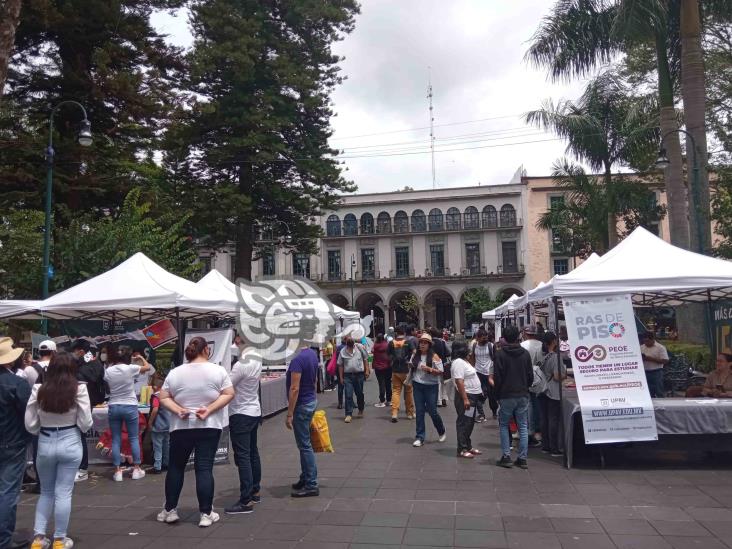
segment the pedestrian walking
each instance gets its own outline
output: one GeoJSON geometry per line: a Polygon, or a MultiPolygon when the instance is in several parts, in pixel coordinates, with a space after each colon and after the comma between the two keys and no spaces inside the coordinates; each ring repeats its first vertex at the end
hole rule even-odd
{"type": "Polygon", "coordinates": [[[461,342],[453,344],[451,370],[456,389],[454,399],[457,416],[456,422],[457,450],[459,457],[471,459],[478,455],[483,453],[472,445],[471,437],[477,412],[477,406],[482,398],[483,392],[480,380],[475,369],[467,360],[469,350],[466,343],[461,342]]]}
{"type": "Polygon", "coordinates": [[[441,381],[443,369],[442,361],[432,348],[432,338],[428,333],[424,333],[419,337],[418,349],[413,353],[411,361],[412,381],[416,410],[416,435],[413,447],[419,447],[423,445],[426,437],[425,413],[429,414],[438,435],[439,442],[446,441],[446,431],[442,419],[437,410],[438,385],[441,381]]]}
{"type": "Polygon", "coordinates": [[[558,339],[557,335],[551,331],[545,331],[543,336],[547,353],[544,358],[541,369],[546,381],[546,390],[538,396],[539,405],[541,410],[542,451],[556,457],[561,456],[560,426],[561,416],[560,396],[561,394],[560,385],[566,377],[566,368],[557,355],[558,339]]]}
{"type": "MultiPolygon", "coordinates": [[[[538,401],[538,395],[531,389],[529,395],[529,447],[538,447],[542,445],[541,441],[542,433],[541,428],[542,422],[540,405],[538,401]]],[[[520,345],[529,352],[533,367],[541,367],[544,358],[543,347],[543,342],[538,338],[536,326],[528,325],[524,330],[524,339],[520,345]]]]}
{"type": "Polygon", "coordinates": [[[412,385],[406,382],[409,372],[409,360],[414,350],[410,345],[406,338],[404,329],[398,326],[395,330],[395,339],[388,344],[388,353],[391,365],[392,375],[391,423],[396,423],[398,420],[398,414],[402,390],[403,388],[406,415],[408,419],[414,419],[416,416],[416,411],[413,394],[413,389],[412,385]]]}
{"type": "Polygon", "coordinates": [[[72,507],[72,495],[76,477],[83,454],[81,433],[87,432],[92,426],[92,419],[89,395],[86,384],[78,381],[78,365],[75,357],[68,353],[59,353],[52,357],[42,383],[34,385],[25,413],[25,426],[28,432],[39,435],[37,463],[41,484],[41,494],[36,506],[34,529],[34,540],[30,549],[46,549],[51,543],[46,537],[49,522],[54,518],[53,549],[70,549],[74,542],[66,536],[72,507]]]}
{"type": "Polygon", "coordinates": [[[383,408],[391,405],[392,395],[392,370],[388,352],[389,345],[383,334],[377,334],[376,341],[373,348],[373,366],[379,386],[379,402],[374,407],[383,408]]]}
{"type": "Polygon", "coordinates": [[[439,357],[443,365],[443,374],[438,387],[438,398],[437,403],[438,407],[446,407],[448,403],[449,399],[448,387],[451,382],[450,368],[451,358],[446,342],[442,338],[442,332],[436,328],[431,327],[428,332],[432,338],[433,344],[432,349],[439,357]]]}
{"type": "Polygon", "coordinates": [[[362,345],[355,342],[352,337],[347,336],[345,340],[345,346],[339,354],[337,361],[338,369],[340,378],[345,387],[345,423],[349,423],[352,421],[353,409],[353,399],[355,394],[358,410],[358,415],[363,416],[365,405],[365,399],[363,389],[364,380],[370,376],[370,368],[367,361],[368,355],[365,349],[362,345]]]}
{"type": "Polygon", "coordinates": [[[151,436],[153,451],[153,474],[159,474],[168,469],[169,463],[170,427],[170,412],[160,404],[160,394],[165,379],[157,373],[153,378],[153,393],[150,400],[150,409],[151,409],[148,426],[151,430],[151,436]]]}
{"type": "Polygon", "coordinates": [[[184,482],[185,468],[193,452],[196,483],[196,491],[200,514],[199,527],[207,527],[219,520],[219,514],[213,510],[214,482],[213,467],[221,433],[225,424],[225,407],[234,397],[234,391],[228,372],[221,366],[209,362],[209,348],[205,338],[198,336],[191,339],[184,351],[187,362],[173,369],[167,376],[160,393],[161,404],[171,412],[169,466],[165,481],[165,507],[157,516],[158,522],[173,523],[179,520],[177,506],[184,482]]]}
{"type": "Polygon", "coordinates": [[[495,355],[493,379],[499,404],[499,430],[502,455],[496,465],[509,468],[515,465],[525,469],[528,468],[527,458],[528,452],[528,416],[529,388],[533,382],[533,369],[529,353],[519,345],[519,332],[517,327],[512,325],[505,328],[502,334],[507,343],[495,355]],[[515,417],[519,432],[519,444],[518,457],[514,463],[511,459],[511,447],[510,420],[515,417]]]}
{"type": "Polygon", "coordinates": [[[490,376],[493,372],[493,364],[494,348],[488,333],[485,329],[481,328],[476,332],[476,339],[471,343],[470,352],[470,360],[476,371],[481,384],[483,396],[477,406],[477,413],[476,422],[481,423],[485,421],[484,403],[487,400],[494,419],[495,419],[498,407],[498,403],[496,399],[494,387],[489,381],[490,376]]]}

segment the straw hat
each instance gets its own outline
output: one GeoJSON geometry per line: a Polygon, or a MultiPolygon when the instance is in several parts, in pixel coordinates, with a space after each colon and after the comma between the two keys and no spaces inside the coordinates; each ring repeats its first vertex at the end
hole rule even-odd
{"type": "Polygon", "coordinates": [[[425,332],[419,337],[419,341],[428,341],[431,345],[433,341],[431,336],[429,333],[425,332]]]}
{"type": "Polygon", "coordinates": [[[0,364],[4,365],[13,363],[17,358],[21,356],[24,351],[24,348],[13,348],[13,342],[12,338],[6,337],[2,337],[0,340],[0,364]]]}

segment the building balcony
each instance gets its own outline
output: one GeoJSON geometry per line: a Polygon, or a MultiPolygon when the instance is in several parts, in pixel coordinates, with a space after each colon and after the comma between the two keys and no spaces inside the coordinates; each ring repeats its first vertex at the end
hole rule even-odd
{"type": "MultiPolygon", "coordinates": [[[[439,282],[444,283],[454,281],[470,281],[517,280],[523,278],[525,271],[524,264],[513,267],[509,266],[498,266],[495,271],[489,271],[485,265],[478,268],[464,268],[459,271],[451,271],[448,267],[438,270],[426,269],[418,271],[412,270],[391,270],[383,274],[378,271],[368,272],[354,272],[353,284],[366,286],[373,285],[424,282],[439,282]]],[[[341,273],[320,274],[318,281],[321,286],[330,287],[348,286],[351,282],[350,275],[341,273]]]]}
{"type": "Polygon", "coordinates": [[[372,227],[334,225],[327,227],[323,239],[337,239],[361,237],[376,237],[410,235],[438,234],[481,231],[492,231],[513,230],[523,228],[523,219],[511,215],[494,222],[489,220],[449,223],[424,223],[420,220],[416,222],[412,219],[399,223],[379,225],[372,227]]]}

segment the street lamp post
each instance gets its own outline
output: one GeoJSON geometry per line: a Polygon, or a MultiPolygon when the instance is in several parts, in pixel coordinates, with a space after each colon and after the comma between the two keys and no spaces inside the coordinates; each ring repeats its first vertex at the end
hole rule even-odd
{"type": "MultiPolygon", "coordinates": [[[[90,146],[92,142],[91,126],[85,108],[79,102],[71,100],[65,100],[56,105],[52,110],[49,117],[49,134],[48,147],[46,151],[47,171],[45,206],[44,242],[43,255],[43,280],[42,295],[43,299],[47,299],[49,292],[49,281],[51,273],[50,258],[51,219],[53,168],[55,152],[53,146],[53,128],[54,116],[60,108],[65,105],[75,105],[83,112],[83,118],[78,136],[78,143],[82,146],[90,146]]],[[[42,333],[47,334],[47,321],[43,320],[41,329],[42,333]]]]}
{"type": "Polygon", "coordinates": [[[350,271],[350,275],[351,297],[351,310],[355,310],[354,295],[354,274],[353,270],[356,265],[355,255],[353,253],[351,257],[350,271]]]}

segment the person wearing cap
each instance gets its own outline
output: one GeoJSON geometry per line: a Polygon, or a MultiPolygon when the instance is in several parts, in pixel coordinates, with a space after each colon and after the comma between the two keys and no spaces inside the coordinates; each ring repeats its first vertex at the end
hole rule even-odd
{"type": "Polygon", "coordinates": [[[31,386],[35,385],[37,383],[42,383],[43,375],[47,369],[51,359],[57,350],[56,343],[52,340],[45,340],[40,343],[38,348],[39,360],[31,364],[31,366],[26,368],[25,371],[28,382],[31,386]]]}
{"type": "Polygon", "coordinates": [[[413,392],[416,408],[416,435],[413,447],[421,447],[424,443],[426,437],[425,412],[429,414],[437,431],[439,442],[444,442],[446,438],[446,430],[441,417],[437,410],[438,386],[442,379],[443,367],[441,359],[432,349],[432,337],[426,332],[419,337],[417,350],[412,354],[411,363],[413,392]]]}
{"type": "Polygon", "coordinates": [[[4,336],[0,340],[0,411],[0,483],[0,548],[27,546],[27,541],[22,545],[14,545],[12,539],[16,521],[16,509],[26,463],[26,448],[31,437],[24,427],[24,417],[26,406],[32,390],[25,380],[11,372],[12,364],[23,354],[23,348],[13,348],[13,339],[4,336]]]}

